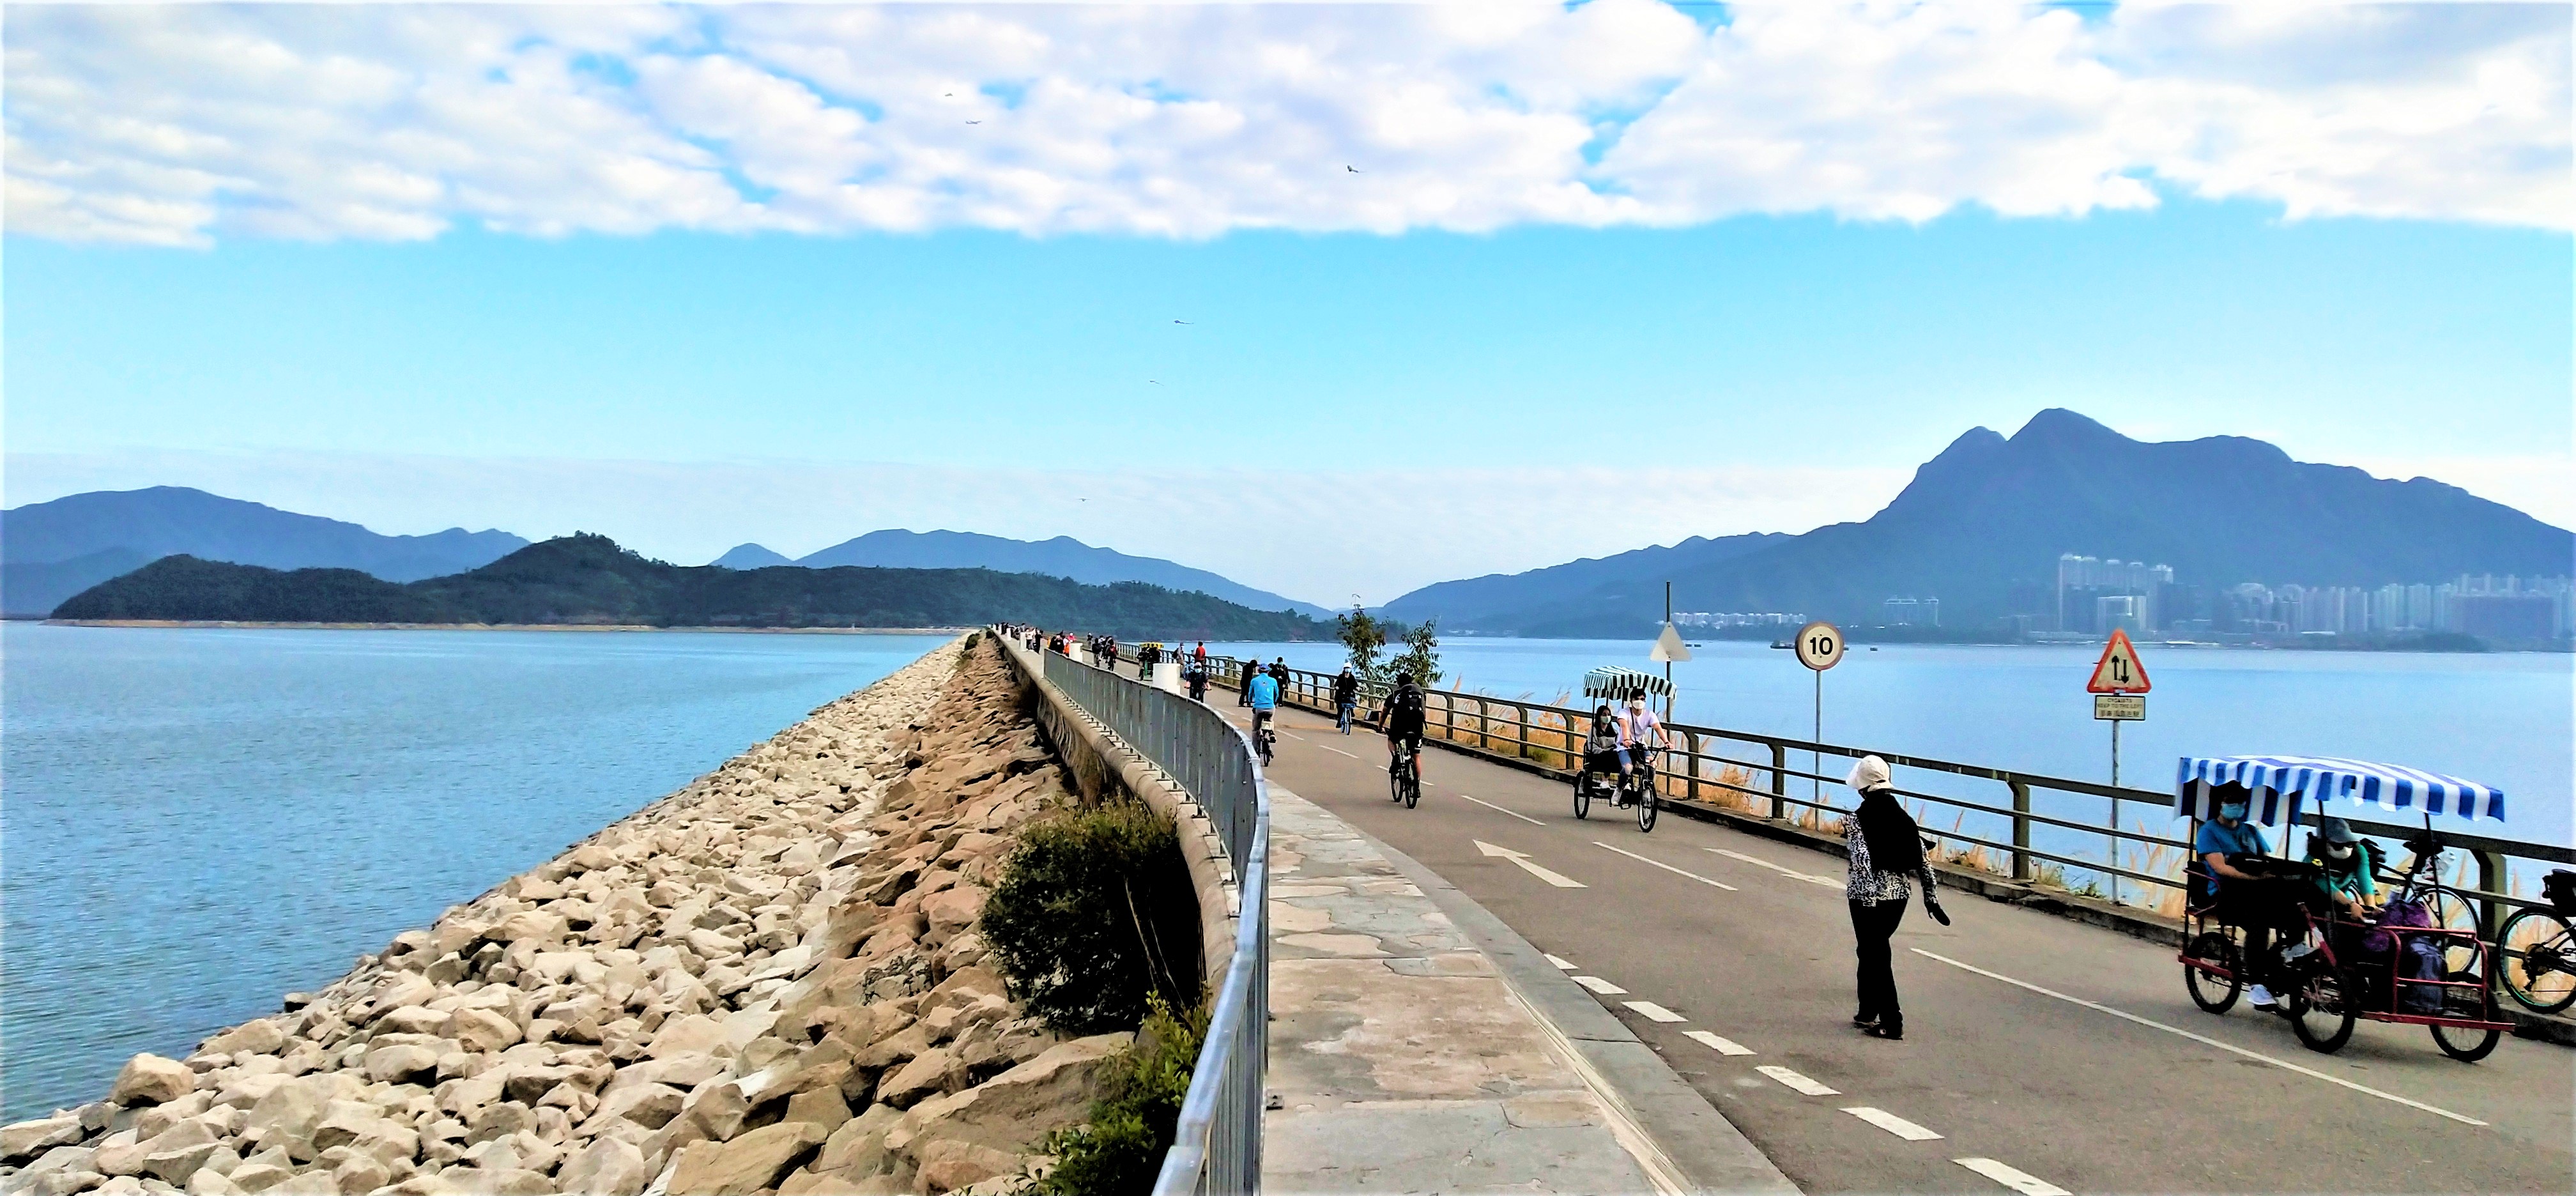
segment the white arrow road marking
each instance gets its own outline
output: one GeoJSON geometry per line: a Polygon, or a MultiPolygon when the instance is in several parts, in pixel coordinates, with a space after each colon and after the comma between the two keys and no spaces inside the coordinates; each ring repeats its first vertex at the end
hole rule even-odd
{"type": "Polygon", "coordinates": [[[1684,1031],[1685,1036],[1706,1045],[1722,1054],[1731,1056],[1752,1055],[1754,1051],[1739,1044],[1710,1032],[1701,1030],[1684,1031]]]}
{"type": "Polygon", "coordinates": [[[2250,1050],[2235,1046],[2095,1002],[2075,997],[1917,948],[1908,948],[1915,953],[1967,971],[2168,1033],[2247,1058],[2261,1061],[2303,1075],[2469,1125],[2485,1127],[2488,1123],[2424,1103],[2356,1083],[2250,1050]]]}
{"type": "Polygon", "coordinates": [[[1839,1095],[1838,1091],[1788,1068],[1774,1065],[1756,1067],[1758,1072],[1800,1093],[1812,1096],[1839,1095]]]}
{"type": "Polygon", "coordinates": [[[1770,861],[1725,849],[1704,848],[1710,852],[1773,870],[1788,878],[1799,880],[1839,889],[1845,887],[1843,882],[1821,876],[1803,873],[1770,861]]]}
{"type": "Polygon", "coordinates": [[[1624,995],[1627,990],[1602,978],[1586,975],[1576,975],[1571,978],[1590,991],[1602,995],[1624,995]]]}
{"type": "Polygon", "coordinates": [[[1538,820],[1483,800],[1461,793],[1459,796],[1466,800],[1518,819],[1533,825],[1545,825],[1538,820]]]}
{"type": "Polygon", "coordinates": [[[1564,971],[1573,971],[1577,965],[1554,955],[1543,953],[1545,958],[1552,966],[1564,971]]]}
{"type": "Polygon", "coordinates": [[[2068,1191],[1990,1158],[1959,1158],[1954,1162],[2021,1193],[2025,1196],[2072,1196],[2068,1191]]]}
{"type": "Polygon", "coordinates": [[[1622,855],[1693,880],[1728,891],[1740,891],[1736,887],[1704,877],[1600,841],[1594,841],[1594,845],[1607,849],[1622,855]]]}
{"type": "Polygon", "coordinates": [[[1501,847],[1479,840],[1474,840],[1475,846],[1487,857],[1502,857],[1534,876],[1553,886],[1561,888],[1585,888],[1584,884],[1532,863],[1525,853],[1501,847]]]}
{"type": "Polygon", "coordinates": [[[1628,1001],[1622,1003],[1627,1007],[1652,1021],[1663,1023],[1674,1023],[1686,1021],[1682,1016],[1658,1004],[1647,1001],[1628,1001]]]}
{"type": "Polygon", "coordinates": [[[1844,1108],[1842,1111],[1909,1141],[1939,1140],[1942,1135],[1877,1108],[1862,1106],[1844,1108]]]}

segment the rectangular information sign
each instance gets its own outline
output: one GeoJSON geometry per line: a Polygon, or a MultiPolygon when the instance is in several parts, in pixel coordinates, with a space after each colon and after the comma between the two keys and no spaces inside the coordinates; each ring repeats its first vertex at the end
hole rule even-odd
{"type": "Polygon", "coordinates": [[[2145,695],[2117,695],[2103,694],[2094,696],[2094,717],[2099,720],[2142,721],[2145,717],[2145,695]]]}

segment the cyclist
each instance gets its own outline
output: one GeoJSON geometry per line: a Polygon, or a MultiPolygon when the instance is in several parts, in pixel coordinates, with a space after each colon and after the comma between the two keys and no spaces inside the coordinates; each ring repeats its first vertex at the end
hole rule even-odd
{"type": "Polygon", "coordinates": [[[1425,724],[1425,699],[1423,691],[1414,676],[1407,674],[1401,677],[1396,688],[1388,694],[1380,713],[1390,756],[1390,772],[1394,771],[1398,761],[1409,757],[1413,762],[1414,781],[1418,784],[1420,776],[1420,750],[1425,724]]]}
{"type": "Polygon", "coordinates": [[[1245,687],[1246,699],[1253,711],[1253,730],[1256,743],[1268,728],[1274,717],[1279,689],[1278,682],[1266,673],[1256,673],[1245,687]]]}
{"type": "Polygon", "coordinates": [[[1651,778],[1653,753],[1669,746],[1669,739],[1664,732],[1659,721],[1647,704],[1643,689],[1637,689],[1630,692],[1627,708],[1619,717],[1619,736],[1633,769],[1623,768],[1622,772],[1631,772],[1639,776],[1651,778]]]}
{"type": "Polygon", "coordinates": [[[1345,666],[1333,682],[1332,696],[1338,713],[1338,728],[1344,736],[1352,735],[1352,725],[1355,717],[1358,692],[1358,682],[1351,668],[1345,666]]]}

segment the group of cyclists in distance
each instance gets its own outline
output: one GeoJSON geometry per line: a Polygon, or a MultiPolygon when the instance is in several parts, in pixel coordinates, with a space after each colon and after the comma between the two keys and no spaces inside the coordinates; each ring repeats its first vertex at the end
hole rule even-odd
{"type": "MultiPolygon", "coordinates": [[[[1653,776],[1655,756],[1670,747],[1671,739],[1641,690],[1631,692],[1623,707],[1604,702],[1596,708],[1585,746],[1588,765],[1604,771],[1614,768],[1624,779],[1653,776]]],[[[1409,672],[1398,675],[1379,703],[1376,715],[1386,741],[1390,772],[1400,801],[1409,790],[1418,796],[1426,707],[1424,679],[1409,672]]],[[[1272,759],[1278,707],[1291,682],[1291,672],[1282,656],[1265,665],[1255,660],[1242,661],[1236,681],[1238,705],[1251,710],[1253,744],[1265,765],[1272,759]]],[[[1114,669],[1122,658],[1116,636],[1044,631],[1025,625],[1004,625],[1004,633],[1021,640],[1029,650],[1069,654],[1077,647],[1089,650],[1094,660],[1114,669]]],[[[1150,679],[1154,665],[1176,657],[1190,698],[1204,702],[1211,675],[1211,659],[1204,641],[1185,651],[1149,641],[1134,652],[1140,679],[1150,679]]],[[[1354,670],[1347,665],[1332,679],[1330,692],[1339,732],[1348,736],[1359,719],[1364,685],[1354,670]]]]}

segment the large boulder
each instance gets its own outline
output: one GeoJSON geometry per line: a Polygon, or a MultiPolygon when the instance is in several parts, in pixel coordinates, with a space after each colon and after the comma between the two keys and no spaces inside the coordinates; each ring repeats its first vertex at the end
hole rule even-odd
{"type": "Polygon", "coordinates": [[[746,1133],[728,1142],[700,1141],[682,1151],[667,1191],[702,1196],[745,1196],[775,1187],[782,1176],[820,1147],[829,1135],[821,1127],[805,1122],[783,1122],[746,1133]]]}
{"type": "Polygon", "coordinates": [[[172,1101],[195,1091],[197,1075],[185,1063],[146,1053],[133,1056],[119,1072],[108,1098],[111,1102],[128,1107],[172,1101]]]}
{"type": "Polygon", "coordinates": [[[274,1019],[256,1019],[210,1037],[199,1047],[203,1054],[227,1054],[247,1051],[254,1054],[271,1054],[284,1046],[288,1037],[286,1031],[274,1019]]]}
{"type": "Polygon", "coordinates": [[[46,1118],[31,1120],[0,1127],[0,1160],[13,1161],[34,1156],[54,1147],[79,1142],[84,1135],[79,1114],[66,1112],[46,1118]]]}
{"type": "Polygon", "coordinates": [[[640,1149],[631,1143],[614,1138],[599,1138],[563,1163],[557,1177],[557,1185],[562,1192],[588,1194],[592,1196],[633,1196],[644,1188],[652,1177],[646,1170],[646,1161],[640,1149]]]}

